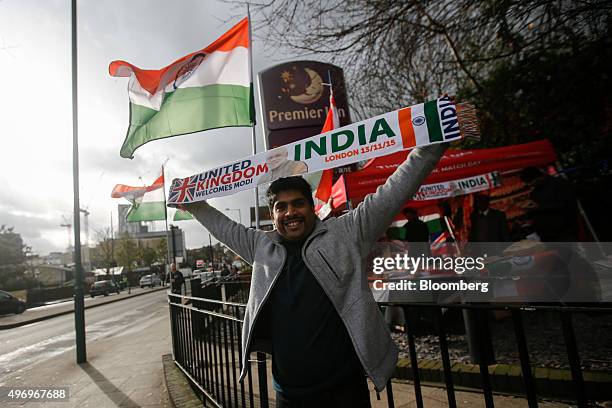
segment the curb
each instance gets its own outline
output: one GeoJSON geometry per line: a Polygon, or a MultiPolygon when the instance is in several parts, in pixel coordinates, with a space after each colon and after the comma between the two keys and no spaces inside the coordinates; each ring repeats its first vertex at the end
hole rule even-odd
{"type": "MultiPolygon", "coordinates": [[[[569,370],[537,367],[532,367],[532,373],[538,398],[544,397],[567,400],[575,400],[573,381],[569,370]]],[[[520,365],[494,364],[488,367],[492,391],[505,394],[524,396],[524,384],[520,365]]],[[[586,392],[590,400],[612,400],[612,391],[610,387],[612,383],[612,373],[597,371],[583,371],[583,375],[586,392]]],[[[451,368],[453,385],[457,387],[465,387],[481,391],[480,365],[459,363],[452,363],[451,368]]],[[[421,382],[435,383],[445,385],[444,374],[441,361],[428,359],[419,360],[418,368],[421,382]]],[[[397,364],[394,379],[413,380],[413,375],[410,360],[405,358],[400,358],[397,364]]]]}
{"type": "MultiPolygon", "coordinates": [[[[26,325],[34,323],[55,317],[74,313],[74,309],[53,313],[24,321],[6,324],[0,324],[0,330],[5,330],[26,325]]],[[[139,293],[117,299],[108,300],[108,301],[85,306],[85,309],[89,309],[108,304],[139,296],[163,290],[167,290],[167,287],[161,287],[148,291],[139,293]]]]}
{"type": "Polygon", "coordinates": [[[175,408],[179,407],[191,408],[202,407],[202,402],[196,395],[184,374],[175,365],[171,354],[162,355],[162,361],[164,377],[164,382],[168,395],[171,407],[175,408]]]}

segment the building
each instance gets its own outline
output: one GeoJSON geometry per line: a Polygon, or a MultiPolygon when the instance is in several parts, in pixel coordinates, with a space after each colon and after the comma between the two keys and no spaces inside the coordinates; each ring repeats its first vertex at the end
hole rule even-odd
{"type": "Polygon", "coordinates": [[[39,256],[37,264],[42,265],[52,265],[59,266],[66,265],[73,262],[73,257],[71,252],[52,252],[47,255],[39,256]]]}
{"type": "MultiPolygon", "coordinates": [[[[150,231],[132,235],[132,238],[137,240],[140,245],[154,248],[158,246],[161,240],[168,239],[169,258],[173,258],[172,254],[174,250],[174,257],[184,259],[186,255],[185,246],[185,232],[178,227],[174,226],[170,226],[170,231],[150,231]]],[[[181,263],[181,260],[177,261],[181,263]]]]}
{"type": "Polygon", "coordinates": [[[147,225],[143,222],[128,222],[126,217],[132,205],[124,204],[118,204],[118,233],[114,236],[121,238],[127,234],[130,238],[137,241],[138,245],[153,248],[158,248],[162,240],[168,239],[168,259],[176,258],[177,262],[181,262],[186,257],[185,242],[185,233],[179,228],[174,226],[170,226],[170,231],[163,230],[159,231],[150,231],[147,225]]]}
{"type": "Polygon", "coordinates": [[[126,204],[118,204],[118,232],[116,236],[120,237],[126,234],[132,236],[138,234],[146,233],[148,230],[147,226],[140,222],[127,222],[127,215],[132,205],[126,204]]]}
{"type": "Polygon", "coordinates": [[[44,286],[61,286],[68,282],[73,281],[73,269],[71,268],[54,265],[39,265],[34,267],[34,274],[40,283],[44,286]]]}

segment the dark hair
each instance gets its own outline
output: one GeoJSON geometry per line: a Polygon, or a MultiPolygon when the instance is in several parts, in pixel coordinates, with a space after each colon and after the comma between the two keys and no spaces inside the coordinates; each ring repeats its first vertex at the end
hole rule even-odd
{"type": "Polygon", "coordinates": [[[407,207],[403,209],[402,213],[406,215],[407,214],[413,214],[418,216],[418,212],[415,208],[409,207],[407,207]]]}
{"type": "Polygon", "coordinates": [[[474,202],[481,202],[488,205],[490,203],[490,199],[489,195],[483,194],[476,194],[474,197],[474,202]]]}
{"type": "Polygon", "coordinates": [[[521,172],[519,176],[522,181],[526,183],[532,182],[543,175],[541,171],[541,170],[536,167],[532,166],[524,168],[521,172]]]}
{"type": "Polygon", "coordinates": [[[266,195],[268,200],[268,205],[271,211],[277,198],[277,196],[280,192],[293,190],[302,193],[309,203],[314,207],[314,201],[312,195],[312,189],[309,183],[303,178],[299,176],[292,176],[290,177],[280,178],[272,182],[268,188],[266,195]]]}

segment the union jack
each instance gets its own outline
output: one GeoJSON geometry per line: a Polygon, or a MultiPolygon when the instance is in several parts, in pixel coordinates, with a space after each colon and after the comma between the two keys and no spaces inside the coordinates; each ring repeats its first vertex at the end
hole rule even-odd
{"type": "Polygon", "coordinates": [[[193,200],[198,177],[197,175],[189,177],[182,179],[176,179],[171,187],[168,201],[171,203],[178,203],[189,202],[193,200]]]}

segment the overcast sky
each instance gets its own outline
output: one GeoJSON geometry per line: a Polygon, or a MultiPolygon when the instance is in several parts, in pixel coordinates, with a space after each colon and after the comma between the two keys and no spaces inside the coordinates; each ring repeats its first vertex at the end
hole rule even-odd
{"type": "MultiPolygon", "coordinates": [[[[94,231],[110,227],[111,211],[117,229],[117,204],[125,202],[109,197],[114,184],[142,185],[150,183],[159,175],[162,162],[168,158],[166,176],[167,184],[173,177],[185,177],[251,154],[251,128],[221,129],[152,142],[138,149],[133,160],[120,158],[119,150],[125,136],[129,118],[127,78],[113,78],[108,75],[108,65],[112,60],[122,59],[143,68],[158,69],[184,55],[208,45],[240,19],[227,4],[211,0],[182,0],[177,2],[160,0],[98,0],[79,2],[78,19],[80,194],[81,208],[89,210],[89,236],[93,242],[94,231]]],[[[0,223],[14,228],[37,255],[66,249],[68,242],[68,230],[60,226],[67,219],[71,224],[73,203],[71,99],[70,0],[0,0],[0,65],[4,79],[0,108],[0,138],[2,157],[0,164],[0,223]]],[[[217,208],[241,208],[243,224],[248,222],[248,208],[255,202],[251,190],[211,201],[217,208]]],[[[261,43],[255,42],[253,50],[255,72],[289,59],[283,53],[264,51],[261,43]]],[[[208,234],[196,221],[177,222],[186,232],[187,247],[194,248],[208,243],[208,234]]],[[[238,211],[229,211],[228,215],[238,220],[238,211]]],[[[262,143],[258,128],[258,146],[261,151],[262,143]]]]}

